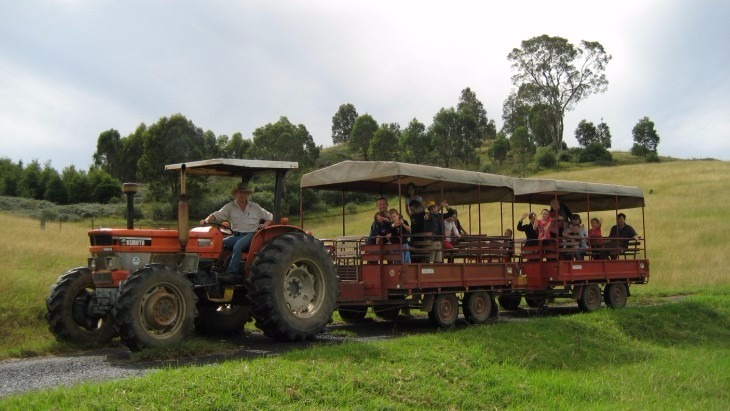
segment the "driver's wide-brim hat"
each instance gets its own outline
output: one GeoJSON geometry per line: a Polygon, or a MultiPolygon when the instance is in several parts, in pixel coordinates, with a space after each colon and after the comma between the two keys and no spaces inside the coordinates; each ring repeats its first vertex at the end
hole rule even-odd
{"type": "Polygon", "coordinates": [[[239,183],[231,189],[231,194],[234,195],[238,192],[242,192],[251,193],[254,191],[245,183],[239,183]]]}

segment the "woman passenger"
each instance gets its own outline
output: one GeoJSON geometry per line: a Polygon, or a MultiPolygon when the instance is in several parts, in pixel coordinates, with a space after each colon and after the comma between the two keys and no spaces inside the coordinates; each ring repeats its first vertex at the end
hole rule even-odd
{"type": "Polygon", "coordinates": [[[592,250],[594,248],[593,254],[595,258],[603,259],[607,256],[605,250],[600,250],[604,248],[605,241],[602,235],[602,223],[600,219],[596,218],[592,218],[590,221],[591,228],[588,230],[589,244],[592,250]]]}

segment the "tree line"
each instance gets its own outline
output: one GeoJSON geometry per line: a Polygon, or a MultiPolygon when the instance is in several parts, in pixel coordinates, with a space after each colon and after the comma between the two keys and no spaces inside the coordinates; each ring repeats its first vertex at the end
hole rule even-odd
{"type": "MultiPolygon", "coordinates": [[[[552,167],[559,161],[610,161],[611,134],[609,126],[602,119],[598,125],[583,119],[573,133],[581,147],[569,149],[563,140],[565,113],[592,94],[605,92],[608,82],[604,71],[611,58],[599,42],[582,41],[577,47],[561,37],[543,35],[524,41],[507,56],[515,71],[512,80],[515,87],[503,103],[502,128],[498,131],[475,92],[468,87],[461,91],[456,106],[439,109],[428,126],[414,117],[404,129],[397,123],[379,123],[368,113],[360,115],[352,103],[341,104],[332,119],[332,143],[347,148],[350,158],[368,160],[390,160],[457,168],[486,170],[480,159],[483,151],[500,168],[506,160],[513,164],[512,173],[526,174],[530,167],[552,167]]],[[[115,129],[106,130],[99,135],[92,165],[88,171],[81,171],[70,165],[59,173],[47,163],[41,166],[36,159],[27,165],[0,158],[0,194],[48,200],[60,204],[83,202],[108,202],[121,196],[121,182],[133,181],[145,183],[145,196],[152,201],[169,202],[177,197],[179,188],[176,173],[164,172],[164,165],[213,158],[240,158],[297,161],[301,168],[288,181],[288,195],[284,205],[293,210],[298,204],[298,176],[320,165],[321,146],[317,146],[304,125],[291,123],[286,117],[256,129],[248,139],[241,134],[217,135],[209,130],[205,131],[181,114],[174,114],[148,126],[142,123],[129,136],[123,136],[115,129]]],[[[631,151],[635,155],[656,159],[659,137],[651,120],[644,116],[633,129],[635,143],[631,151]]],[[[192,179],[188,191],[189,198],[210,198],[213,190],[205,179],[192,179]]],[[[274,199],[265,180],[256,200],[265,205],[274,199]]],[[[308,207],[331,202],[327,195],[305,200],[308,207]]],[[[213,207],[209,200],[203,207],[213,207]]]]}
{"type": "MultiPolygon", "coordinates": [[[[496,171],[505,172],[501,167],[509,159],[515,166],[510,172],[525,175],[531,168],[552,167],[560,161],[586,162],[611,161],[611,135],[609,126],[602,120],[597,126],[586,120],[581,121],[574,132],[580,147],[569,149],[563,140],[565,113],[574,109],[578,103],[592,94],[605,92],[609,83],[604,72],[611,58],[599,42],[582,41],[577,47],[561,37],[542,35],[522,42],[521,47],[513,49],[507,57],[515,71],[512,81],[515,87],[503,104],[503,126],[498,132],[474,92],[468,88],[464,89],[455,108],[443,108],[434,115],[431,125],[427,126],[414,118],[403,130],[398,123],[378,124],[369,114],[359,115],[352,104],[342,104],[332,120],[332,140],[334,144],[346,144],[353,155],[372,160],[396,160],[449,167],[454,166],[476,170],[479,165],[478,149],[484,148],[487,154],[498,167],[496,171]]],[[[652,121],[644,116],[633,129],[634,143],[631,153],[656,161],[659,138],[652,121]]]]}

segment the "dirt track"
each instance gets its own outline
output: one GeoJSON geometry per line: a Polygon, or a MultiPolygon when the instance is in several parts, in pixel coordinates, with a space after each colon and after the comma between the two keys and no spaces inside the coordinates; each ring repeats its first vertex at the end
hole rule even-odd
{"type": "MultiPolygon", "coordinates": [[[[70,386],[78,383],[139,376],[158,369],[174,366],[212,364],[233,359],[242,359],[276,355],[290,350],[305,348],[313,344],[335,344],[347,341],[365,342],[438,331],[424,315],[420,313],[413,317],[401,317],[393,323],[374,319],[369,319],[356,324],[340,324],[328,326],[327,331],[319,336],[316,341],[308,343],[291,343],[274,341],[257,332],[226,337],[225,339],[241,349],[224,355],[213,355],[191,359],[184,359],[177,361],[151,362],[141,362],[133,361],[126,347],[99,349],[78,354],[17,360],[0,361],[0,397],[35,390],[63,386],[70,386]]],[[[559,307],[552,307],[548,310],[522,309],[510,312],[501,311],[498,322],[526,320],[532,317],[570,314],[578,312],[578,308],[574,305],[559,307]]],[[[460,319],[455,328],[468,326],[460,319]]]]}

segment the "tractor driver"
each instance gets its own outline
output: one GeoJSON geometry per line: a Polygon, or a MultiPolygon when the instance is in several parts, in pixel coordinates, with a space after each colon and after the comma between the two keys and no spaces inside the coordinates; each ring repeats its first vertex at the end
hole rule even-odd
{"type": "Polygon", "coordinates": [[[242,253],[249,249],[253,237],[256,231],[272,224],[273,215],[258,204],[248,199],[252,192],[245,183],[238,183],[231,191],[231,195],[235,197],[234,201],[227,203],[218,211],[212,213],[200,222],[201,225],[218,220],[228,220],[235,235],[224,238],[223,244],[224,248],[232,248],[233,251],[226,275],[219,276],[219,281],[226,283],[238,283],[242,278],[239,273],[242,253]]]}

